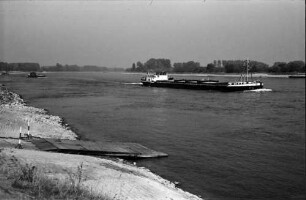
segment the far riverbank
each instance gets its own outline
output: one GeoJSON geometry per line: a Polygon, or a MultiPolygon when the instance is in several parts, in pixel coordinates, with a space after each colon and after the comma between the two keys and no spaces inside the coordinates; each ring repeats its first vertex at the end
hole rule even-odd
{"type": "MultiPolygon", "coordinates": [[[[217,73],[180,73],[168,73],[168,75],[173,76],[189,76],[206,77],[210,77],[208,76],[215,77],[239,77],[242,75],[240,74],[235,74],[217,73]]],[[[275,74],[259,73],[255,73],[253,74],[249,74],[249,77],[260,78],[270,77],[273,78],[289,78],[287,77],[291,74],[275,74]]],[[[145,72],[121,72],[124,74],[145,74],[145,72]]]]}

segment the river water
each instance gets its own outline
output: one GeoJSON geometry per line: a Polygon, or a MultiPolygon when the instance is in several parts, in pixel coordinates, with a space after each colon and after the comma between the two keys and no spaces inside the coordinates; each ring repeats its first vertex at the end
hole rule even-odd
{"type": "MultiPolygon", "coordinates": [[[[64,117],[83,139],[105,141],[137,142],[155,150],[170,154],[168,158],[137,160],[137,166],[144,166],[163,177],[171,181],[176,181],[180,183],[178,187],[208,199],[250,199],[261,198],[272,199],[305,198],[305,79],[271,78],[261,78],[267,88],[272,90],[228,93],[213,91],[199,91],[162,88],[153,88],[143,87],[138,84],[142,74],[110,73],[95,72],[81,73],[65,73],[48,73],[47,78],[35,79],[29,79],[23,74],[0,77],[0,83],[4,83],[11,90],[22,95],[29,105],[48,109],[51,114],[64,117]]],[[[220,80],[232,80],[234,77],[213,77],[220,80]]],[[[183,78],[176,74],[175,78],[183,78]]]]}

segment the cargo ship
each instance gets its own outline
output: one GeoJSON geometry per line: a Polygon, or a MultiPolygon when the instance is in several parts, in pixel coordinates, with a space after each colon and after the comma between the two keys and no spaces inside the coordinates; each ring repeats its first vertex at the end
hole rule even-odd
{"type": "Polygon", "coordinates": [[[168,75],[166,72],[162,72],[153,74],[148,74],[144,77],[141,78],[142,85],[150,87],[161,87],[172,88],[183,89],[206,90],[215,90],[227,92],[236,91],[252,90],[259,89],[263,88],[263,83],[260,81],[249,81],[248,76],[248,68],[246,76],[242,75],[238,81],[230,82],[220,82],[217,80],[188,80],[184,79],[176,80],[168,75]]]}
{"type": "Polygon", "coordinates": [[[306,78],[306,74],[304,73],[297,73],[299,74],[289,75],[288,78],[306,78]]]}

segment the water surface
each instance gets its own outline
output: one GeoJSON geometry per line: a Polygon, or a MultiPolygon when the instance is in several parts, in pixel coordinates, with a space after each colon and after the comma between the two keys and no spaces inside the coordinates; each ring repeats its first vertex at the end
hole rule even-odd
{"type": "MultiPolygon", "coordinates": [[[[266,87],[273,90],[269,92],[243,92],[225,93],[214,91],[199,91],[176,89],[142,87],[138,84],[142,74],[109,73],[48,73],[45,79],[29,79],[22,75],[16,75],[0,79],[0,81],[17,93],[21,94],[30,105],[48,109],[52,114],[64,117],[68,123],[74,127],[83,139],[106,141],[137,142],[158,151],[169,153],[169,158],[139,160],[137,165],[146,167],[167,179],[180,182],[180,188],[209,199],[277,199],[300,198],[305,197],[305,85],[305,79],[271,78],[262,78],[266,87]]],[[[236,79],[233,77],[213,77],[222,81],[236,79]]]]}

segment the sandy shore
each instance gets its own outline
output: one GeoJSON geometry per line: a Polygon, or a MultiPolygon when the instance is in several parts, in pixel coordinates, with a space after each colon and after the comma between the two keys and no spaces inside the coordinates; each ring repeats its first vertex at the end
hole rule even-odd
{"type": "MultiPolygon", "coordinates": [[[[125,163],[121,160],[116,161],[89,156],[44,152],[36,150],[30,148],[18,149],[6,147],[0,147],[0,163],[4,164],[13,158],[14,162],[18,162],[23,164],[27,163],[35,166],[39,168],[46,174],[51,177],[59,179],[67,179],[69,172],[72,173],[77,170],[77,166],[82,164],[84,181],[82,183],[82,187],[97,196],[104,196],[110,199],[126,199],[137,200],[150,199],[154,200],[171,199],[175,200],[184,199],[193,199],[195,200],[202,199],[197,196],[189,193],[178,188],[172,183],[151,172],[147,169],[125,163]]],[[[27,132],[27,121],[30,120],[31,130],[31,134],[36,137],[69,139],[74,140],[78,137],[68,126],[63,126],[61,118],[57,116],[50,116],[45,110],[27,106],[18,95],[8,91],[2,86],[0,92],[0,140],[5,140],[5,138],[18,138],[21,125],[23,134],[27,132]]],[[[0,187],[0,197],[3,192],[0,187]]]]}

